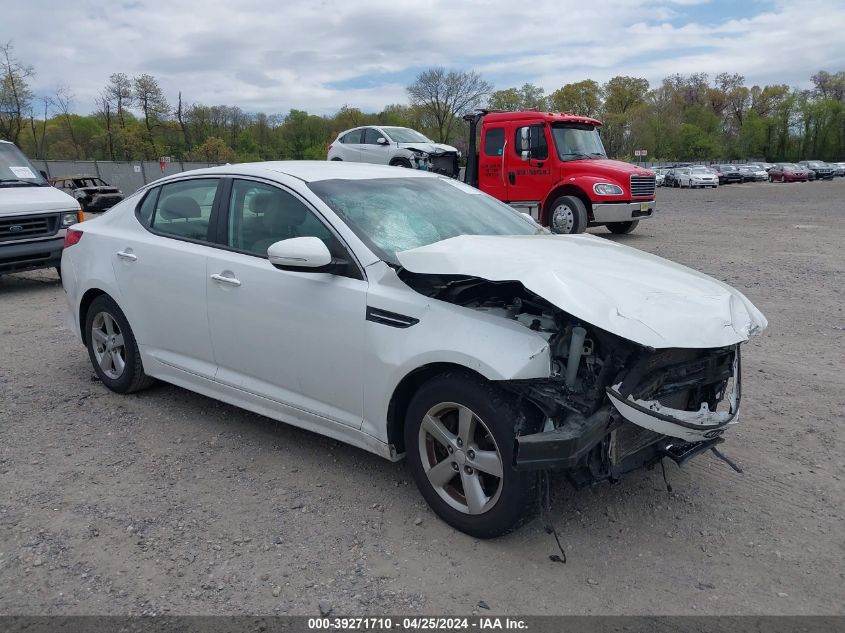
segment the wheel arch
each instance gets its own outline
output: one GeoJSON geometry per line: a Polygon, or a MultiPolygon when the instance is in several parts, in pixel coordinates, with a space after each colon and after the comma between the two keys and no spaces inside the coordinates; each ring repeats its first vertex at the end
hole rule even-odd
{"type": "Polygon", "coordinates": [[[550,220],[549,215],[551,211],[551,206],[558,197],[566,195],[571,195],[580,199],[586,207],[589,221],[593,219],[592,201],[584,190],[580,187],[574,184],[561,184],[553,188],[547,196],[542,205],[541,223],[545,226],[550,226],[550,220]]]}
{"type": "MultiPolygon", "coordinates": [[[[388,442],[394,454],[401,454],[405,452],[404,432],[407,410],[416,392],[428,381],[436,376],[450,372],[458,372],[468,375],[481,381],[496,385],[497,381],[491,380],[477,371],[466,366],[451,362],[434,362],[416,368],[403,377],[394,390],[389,402],[387,412],[387,432],[388,442]]],[[[540,411],[536,404],[525,398],[522,403],[535,409],[535,413],[539,415],[540,411]]]]}
{"type": "Polygon", "coordinates": [[[394,447],[396,454],[405,453],[404,436],[405,419],[408,407],[414,395],[422,385],[437,375],[451,371],[458,371],[469,374],[481,380],[489,380],[477,371],[456,363],[448,362],[436,362],[418,367],[407,374],[397,384],[389,401],[387,412],[387,435],[389,444],[394,447]]]}
{"type": "Polygon", "coordinates": [[[99,288],[89,288],[83,295],[80,301],[78,313],[77,317],[79,322],[80,332],[83,344],[88,345],[85,323],[88,310],[90,306],[97,297],[104,295],[114,300],[107,292],[99,288]]]}

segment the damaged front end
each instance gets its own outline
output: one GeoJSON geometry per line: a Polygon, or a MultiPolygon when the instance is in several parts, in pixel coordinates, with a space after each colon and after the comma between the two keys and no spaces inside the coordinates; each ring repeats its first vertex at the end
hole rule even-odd
{"type": "Polygon", "coordinates": [[[575,483],[584,484],[616,478],[625,473],[655,464],[666,456],[680,464],[723,441],[721,436],[730,425],[737,423],[741,395],[739,343],[715,348],[673,348],[655,349],[627,340],[576,318],[513,281],[491,281],[467,276],[418,274],[404,270],[399,274],[410,287],[428,296],[521,323],[548,341],[550,361],[549,378],[503,381],[499,383],[538,413],[515,428],[514,467],[519,470],[540,469],[563,469],[575,483]]]}

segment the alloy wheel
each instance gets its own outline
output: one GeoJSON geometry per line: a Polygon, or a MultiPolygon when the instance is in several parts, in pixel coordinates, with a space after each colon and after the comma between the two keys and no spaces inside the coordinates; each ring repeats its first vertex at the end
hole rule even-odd
{"type": "Polygon", "coordinates": [[[126,355],[123,335],[115,318],[109,312],[99,312],[94,317],[91,328],[91,338],[94,355],[101,370],[107,377],[116,380],[123,374],[126,366],[126,355]]]}
{"type": "Polygon", "coordinates": [[[444,402],[433,406],[424,417],[420,426],[418,444],[422,466],[429,483],[441,499],[457,511],[471,515],[481,515],[496,505],[502,490],[504,469],[501,453],[489,428],[475,413],[466,406],[450,402],[444,402]]]}

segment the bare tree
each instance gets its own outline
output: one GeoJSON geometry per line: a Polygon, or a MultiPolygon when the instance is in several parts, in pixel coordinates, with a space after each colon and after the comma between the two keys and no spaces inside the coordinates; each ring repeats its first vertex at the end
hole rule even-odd
{"type": "Polygon", "coordinates": [[[152,157],[158,154],[152,130],[159,125],[161,120],[168,115],[171,109],[156,79],[148,74],[143,74],[133,79],[133,95],[136,107],[140,108],[143,114],[147,135],[147,140],[152,151],[152,157]]]}
{"type": "Polygon", "coordinates": [[[43,105],[43,117],[41,121],[41,128],[40,141],[37,131],[37,125],[35,115],[35,105],[31,105],[29,112],[29,117],[30,127],[33,139],[34,158],[46,158],[45,143],[46,130],[49,113],[49,109],[52,104],[52,97],[46,96],[40,99],[43,105]]]}
{"type": "Polygon", "coordinates": [[[54,104],[65,124],[69,136],[74,149],[74,156],[77,160],[81,158],[80,146],[77,140],[73,124],[72,115],[72,108],[74,96],[68,87],[59,87],[56,91],[53,100],[54,104]]]}
{"type": "Polygon", "coordinates": [[[123,73],[115,73],[110,76],[109,81],[104,90],[104,96],[108,98],[113,107],[119,122],[121,128],[125,128],[124,110],[133,106],[133,98],[132,83],[129,77],[123,73]]]}
{"type": "Polygon", "coordinates": [[[103,118],[106,130],[107,149],[110,160],[115,160],[114,137],[114,133],[112,127],[112,104],[108,94],[104,91],[94,100],[97,107],[96,113],[103,118]]]}
{"type": "Polygon", "coordinates": [[[433,118],[438,131],[438,141],[445,142],[450,138],[456,118],[478,106],[491,91],[493,87],[474,71],[448,71],[441,66],[422,71],[407,89],[412,105],[419,108],[433,118]]]}
{"type": "Polygon", "coordinates": [[[14,57],[12,42],[0,46],[0,71],[2,75],[0,79],[0,136],[12,141],[17,144],[24,124],[25,115],[30,109],[33,96],[27,80],[35,75],[33,67],[24,64],[14,57]]]}
{"type": "Polygon", "coordinates": [[[178,105],[175,113],[182,133],[185,145],[185,152],[190,151],[191,147],[190,137],[189,132],[184,119],[183,113],[182,96],[181,91],[178,92],[178,105]]]}

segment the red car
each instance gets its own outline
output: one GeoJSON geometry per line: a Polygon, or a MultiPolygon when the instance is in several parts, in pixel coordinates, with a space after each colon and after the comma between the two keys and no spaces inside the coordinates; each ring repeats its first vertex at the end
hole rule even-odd
{"type": "Polygon", "coordinates": [[[778,163],[768,170],[769,182],[792,182],[803,181],[805,182],[809,180],[809,171],[802,167],[791,163],[778,163]]]}

